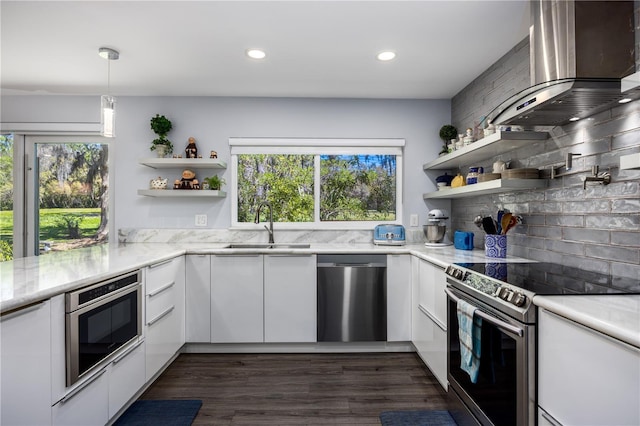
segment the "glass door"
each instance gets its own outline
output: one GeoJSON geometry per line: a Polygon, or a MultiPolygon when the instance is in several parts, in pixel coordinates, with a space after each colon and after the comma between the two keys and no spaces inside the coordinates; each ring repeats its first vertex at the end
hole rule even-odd
{"type": "Polygon", "coordinates": [[[109,237],[110,196],[109,149],[108,141],[104,138],[84,136],[57,137],[28,137],[26,145],[26,161],[28,194],[27,199],[27,255],[37,255],[57,251],[63,251],[106,243],[109,237]]]}
{"type": "Polygon", "coordinates": [[[17,239],[14,233],[15,228],[14,223],[14,141],[13,134],[0,134],[0,261],[6,261],[14,259],[14,241],[17,239]]]}

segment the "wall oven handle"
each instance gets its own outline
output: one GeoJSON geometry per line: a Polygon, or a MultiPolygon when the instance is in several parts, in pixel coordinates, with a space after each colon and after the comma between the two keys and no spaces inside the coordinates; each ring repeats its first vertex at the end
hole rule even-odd
{"type": "Polygon", "coordinates": [[[160,314],[155,318],[151,320],[147,323],[147,326],[151,326],[170,313],[175,309],[175,305],[173,305],[166,310],[160,314]]]}
{"type": "MultiPolygon", "coordinates": [[[[486,313],[479,309],[475,311],[477,315],[497,327],[516,335],[520,337],[524,337],[524,331],[520,328],[514,326],[486,313]]],[[[453,301],[457,303],[460,299],[447,288],[445,288],[445,292],[453,301]]]]}
{"type": "Polygon", "coordinates": [[[79,393],[85,388],[95,381],[106,372],[106,368],[103,368],[102,370],[95,374],[86,381],[79,386],[75,388],[66,395],[59,402],[63,404],[70,400],[79,393]]]}

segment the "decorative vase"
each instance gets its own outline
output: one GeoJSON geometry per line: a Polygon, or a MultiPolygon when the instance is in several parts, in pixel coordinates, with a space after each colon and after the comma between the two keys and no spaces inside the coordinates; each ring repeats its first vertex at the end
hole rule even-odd
{"type": "Polygon", "coordinates": [[[158,158],[164,158],[166,154],[167,149],[166,146],[162,145],[156,145],[156,146],[155,150],[158,158]]]}

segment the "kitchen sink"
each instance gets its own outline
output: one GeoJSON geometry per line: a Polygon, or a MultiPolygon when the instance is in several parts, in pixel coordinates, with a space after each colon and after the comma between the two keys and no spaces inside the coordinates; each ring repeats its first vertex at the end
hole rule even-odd
{"type": "Polygon", "coordinates": [[[306,249],[310,248],[310,244],[300,243],[236,243],[228,245],[227,248],[234,249],[306,249]]]}

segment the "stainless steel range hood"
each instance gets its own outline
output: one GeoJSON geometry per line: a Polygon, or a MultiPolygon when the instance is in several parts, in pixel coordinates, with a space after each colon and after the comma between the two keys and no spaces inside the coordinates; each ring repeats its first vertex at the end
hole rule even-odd
{"type": "Polygon", "coordinates": [[[495,124],[510,124],[528,126],[556,126],[587,117],[610,107],[623,98],[640,98],[640,90],[621,92],[621,79],[635,72],[634,1],[531,0],[532,25],[530,31],[531,86],[505,101],[487,116],[495,124]]]}

